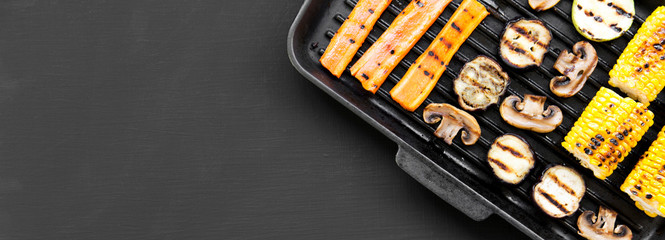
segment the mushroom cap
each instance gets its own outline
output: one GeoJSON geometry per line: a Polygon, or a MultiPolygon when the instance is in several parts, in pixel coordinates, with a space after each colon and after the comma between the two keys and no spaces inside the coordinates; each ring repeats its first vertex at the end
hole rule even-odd
{"type": "Polygon", "coordinates": [[[556,127],[560,125],[563,119],[563,115],[559,107],[551,105],[544,109],[546,97],[526,94],[523,102],[517,95],[511,95],[504,100],[500,107],[500,112],[503,119],[509,124],[518,128],[529,130],[540,133],[547,133],[553,131],[556,127]]]}
{"type": "Polygon", "coordinates": [[[550,82],[550,90],[556,95],[560,97],[571,97],[581,90],[589,76],[590,76],[595,69],[598,61],[598,56],[596,51],[590,43],[585,41],[579,41],[573,47],[573,51],[572,53],[567,50],[563,50],[555,62],[554,67],[556,69],[566,77],[554,77],[550,82]]]}
{"type": "Polygon", "coordinates": [[[434,133],[437,137],[442,138],[448,145],[452,144],[452,141],[459,131],[462,131],[461,136],[462,142],[466,145],[474,145],[481,135],[481,130],[479,125],[475,118],[472,115],[449,104],[442,103],[438,104],[433,103],[425,107],[423,114],[423,118],[425,122],[430,124],[441,122],[434,133]]]}
{"type": "Polygon", "coordinates": [[[529,0],[529,4],[531,7],[533,9],[537,11],[542,11],[547,10],[551,8],[557,4],[560,0],[529,0]]]}
{"type": "Polygon", "coordinates": [[[584,211],[579,217],[577,223],[579,230],[578,234],[590,240],[631,240],[633,235],[631,229],[624,225],[619,225],[615,227],[615,221],[617,216],[616,212],[607,208],[600,206],[599,212],[597,217],[593,211],[584,211]]]}

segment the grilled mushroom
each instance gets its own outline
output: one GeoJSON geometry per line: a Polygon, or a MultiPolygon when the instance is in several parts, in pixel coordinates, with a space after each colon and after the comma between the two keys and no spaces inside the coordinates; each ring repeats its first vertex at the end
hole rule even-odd
{"type": "Polygon", "coordinates": [[[454,91],[459,97],[459,104],[464,109],[470,111],[485,109],[489,106],[498,102],[500,96],[504,94],[509,82],[509,77],[507,73],[503,72],[501,66],[491,58],[483,56],[479,56],[473,60],[466,63],[460,72],[459,76],[454,81],[454,91]]]}
{"type": "Polygon", "coordinates": [[[583,178],[574,170],[565,166],[557,165],[546,170],[542,177],[540,182],[534,186],[533,195],[534,200],[539,207],[546,213],[552,217],[559,218],[572,215],[579,207],[579,203],[584,195],[586,190],[585,184],[583,178]]]}
{"type": "Polygon", "coordinates": [[[424,110],[423,115],[424,121],[429,124],[433,124],[440,121],[440,124],[434,133],[437,137],[442,138],[448,145],[452,144],[452,141],[459,131],[462,130],[461,136],[462,142],[466,145],[474,145],[479,138],[481,133],[480,126],[473,116],[449,104],[433,104],[428,105],[424,110]]]}
{"type": "Polygon", "coordinates": [[[517,135],[511,134],[505,134],[505,135],[498,137],[491,146],[487,156],[487,159],[496,176],[507,183],[514,184],[520,183],[534,166],[535,162],[534,154],[529,145],[524,139],[517,135]]]}
{"type": "Polygon", "coordinates": [[[503,119],[509,124],[518,128],[529,130],[540,133],[547,133],[552,131],[561,124],[563,117],[562,113],[559,107],[551,105],[545,109],[543,108],[547,97],[526,94],[523,102],[518,96],[512,95],[506,98],[500,107],[500,113],[503,119]]]}
{"type": "Polygon", "coordinates": [[[567,50],[562,51],[553,67],[566,76],[554,77],[550,83],[550,90],[556,95],[560,97],[571,97],[581,90],[588,78],[594,70],[598,61],[598,56],[593,46],[589,42],[583,41],[579,41],[573,47],[573,51],[572,53],[567,50]]]}
{"type": "Polygon", "coordinates": [[[529,4],[531,7],[533,9],[537,11],[543,11],[551,8],[557,4],[560,0],[529,0],[529,4]]]}
{"type": "Polygon", "coordinates": [[[539,66],[542,62],[552,37],[551,33],[540,20],[526,20],[522,19],[508,24],[505,29],[500,44],[499,52],[504,62],[509,65],[516,68],[525,68],[533,66],[539,66]]]}
{"type": "Polygon", "coordinates": [[[624,225],[618,225],[615,229],[615,222],[617,215],[616,211],[600,206],[598,216],[595,215],[593,211],[584,211],[579,217],[577,223],[579,230],[578,234],[590,240],[631,240],[633,235],[631,229],[624,225]]]}

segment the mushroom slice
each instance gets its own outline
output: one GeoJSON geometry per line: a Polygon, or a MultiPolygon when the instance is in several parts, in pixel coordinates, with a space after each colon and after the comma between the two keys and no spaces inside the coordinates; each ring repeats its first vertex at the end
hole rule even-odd
{"type": "Polygon", "coordinates": [[[509,65],[516,68],[525,68],[533,66],[539,66],[542,62],[552,37],[551,33],[540,20],[526,20],[522,19],[508,24],[505,29],[501,39],[499,52],[504,62],[509,65]]]}
{"type": "Polygon", "coordinates": [[[557,4],[560,0],[529,0],[529,4],[531,7],[533,9],[537,11],[542,11],[547,10],[551,8],[557,4]]]}
{"type": "Polygon", "coordinates": [[[483,56],[479,56],[473,60],[466,63],[460,72],[459,76],[454,81],[454,91],[459,97],[459,104],[464,109],[470,111],[485,109],[489,106],[498,102],[500,96],[504,94],[509,82],[509,77],[507,73],[503,72],[501,66],[491,58],[483,56]]]}
{"type": "Polygon", "coordinates": [[[576,43],[573,47],[572,53],[567,50],[563,50],[555,62],[554,67],[556,69],[561,73],[565,75],[565,77],[559,76],[552,79],[550,83],[550,90],[556,95],[560,97],[571,97],[581,90],[588,78],[594,70],[598,61],[598,56],[593,46],[589,42],[581,41],[576,43]]]}
{"type": "Polygon", "coordinates": [[[423,115],[424,121],[429,124],[434,124],[440,121],[440,124],[434,133],[438,137],[443,139],[448,145],[452,144],[452,141],[459,131],[462,130],[461,136],[462,142],[466,145],[474,145],[479,138],[481,134],[480,126],[474,117],[466,112],[455,107],[449,104],[433,104],[428,105],[424,110],[423,115]]]}
{"type": "Polygon", "coordinates": [[[533,195],[534,200],[539,207],[547,214],[555,218],[560,218],[572,215],[579,207],[579,203],[584,195],[586,190],[585,184],[583,179],[577,172],[570,168],[561,165],[557,165],[546,170],[542,177],[540,182],[534,186],[533,195]]]}
{"type": "Polygon", "coordinates": [[[500,113],[502,117],[506,122],[515,127],[541,133],[547,133],[552,131],[561,124],[563,117],[562,113],[559,107],[551,105],[544,110],[544,105],[547,98],[543,96],[539,96],[526,94],[523,102],[517,95],[511,95],[505,99],[500,107],[500,113]]]}
{"type": "Polygon", "coordinates": [[[618,225],[615,229],[615,222],[617,215],[616,211],[600,206],[597,217],[593,211],[584,211],[579,217],[577,223],[579,230],[578,234],[590,240],[631,240],[633,235],[631,229],[624,225],[618,225]]]}
{"type": "Polygon", "coordinates": [[[507,183],[514,184],[520,183],[534,166],[535,160],[533,152],[528,143],[524,139],[517,135],[511,134],[505,134],[505,135],[498,137],[491,146],[487,156],[487,159],[496,176],[507,183]]]}

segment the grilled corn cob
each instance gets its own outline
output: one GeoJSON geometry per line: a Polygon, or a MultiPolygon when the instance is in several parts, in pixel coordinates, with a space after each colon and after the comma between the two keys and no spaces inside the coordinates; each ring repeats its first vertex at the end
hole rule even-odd
{"type": "Polygon", "coordinates": [[[595,176],[600,179],[610,176],[616,167],[640,140],[644,134],[653,123],[654,114],[644,105],[629,98],[623,98],[611,90],[603,87],[597,93],[565,138],[562,146],[571,153],[580,161],[581,165],[593,171],[595,176]]]}
{"type": "Polygon", "coordinates": [[[620,89],[631,97],[647,105],[656,98],[665,85],[665,7],[661,6],[654,11],[646,20],[642,26],[635,35],[617,61],[613,68],[609,73],[610,77],[609,84],[620,89]]]}
{"type": "Polygon", "coordinates": [[[662,184],[665,179],[665,128],[658,134],[658,139],[653,142],[648,151],[641,156],[639,161],[635,167],[625,180],[620,189],[625,192],[636,202],[636,206],[648,215],[652,217],[659,215],[665,218],[665,185],[662,184]]]}

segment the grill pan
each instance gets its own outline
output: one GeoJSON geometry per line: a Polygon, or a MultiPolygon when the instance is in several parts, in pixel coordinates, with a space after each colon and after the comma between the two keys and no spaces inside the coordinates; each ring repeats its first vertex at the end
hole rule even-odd
{"type": "MultiPolygon", "coordinates": [[[[633,201],[618,188],[636,163],[640,155],[645,152],[665,122],[665,98],[662,93],[649,107],[655,114],[655,124],[607,180],[596,180],[591,171],[584,168],[559,144],[601,85],[626,96],[620,91],[607,85],[608,73],[627,44],[650,13],[659,5],[659,1],[637,1],[636,6],[636,17],[630,30],[617,40],[604,43],[592,43],[599,54],[598,66],[583,89],[576,96],[565,99],[554,96],[549,90],[549,80],[558,73],[552,67],[561,50],[571,48],[574,43],[585,39],[575,31],[570,18],[571,0],[563,0],[552,9],[542,12],[533,11],[525,0],[480,0],[491,13],[480,25],[458,51],[427,100],[413,113],[404,110],[390,98],[389,91],[434,38],[460,4],[461,0],[453,0],[434,24],[396,68],[375,95],[365,91],[357,80],[347,72],[337,79],[317,62],[333,35],[356,4],[358,0],[305,0],[288,34],[288,54],[293,65],[305,77],[398,144],[396,162],[401,168],[426,187],[474,220],[484,220],[492,214],[497,214],[534,239],[578,239],[576,221],[581,211],[590,210],[596,212],[601,204],[619,212],[617,224],[625,224],[633,230],[634,239],[665,239],[665,222],[664,218],[651,218],[635,207],[633,201]],[[513,128],[501,119],[497,104],[484,111],[471,112],[482,126],[482,136],[474,146],[465,146],[457,138],[450,147],[433,135],[436,125],[428,125],[422,121],[422,109],[429,103],[450,103],[457,106],[457,98],[452,88],[454,79],[464,63],[482,54],[498,60],[498,43],[506,22],[522,17],[542,20],[552,32],[553,40],[541,66],[525,71],[509,68],[499,60],[512,79],[506,94],[518,95],[531,94],[548,96],[548,104],[555,104],[562,109],[564,116],[563,124],[549,134],[540,134],[513,128]],[[531,199],[532,188],[546,169],[555,164],[562,164],[573,168],[582,174],[587,186],[587,192],[580,204],[580,209],[570,217],[559,219],[549,217],[539,209],[531,199]],[[536,154],[537,162],[534,168],[522,183],[516,186],[506,185],[495,178],[489,165],[485,160],[487,150],[495,138],[506,133],[516,133],[528,141],[536,154]]],[[[349,66],[353,64],[381,34],[407,4],[409,0],[394,0],[379,20],[349,66]]]]}

